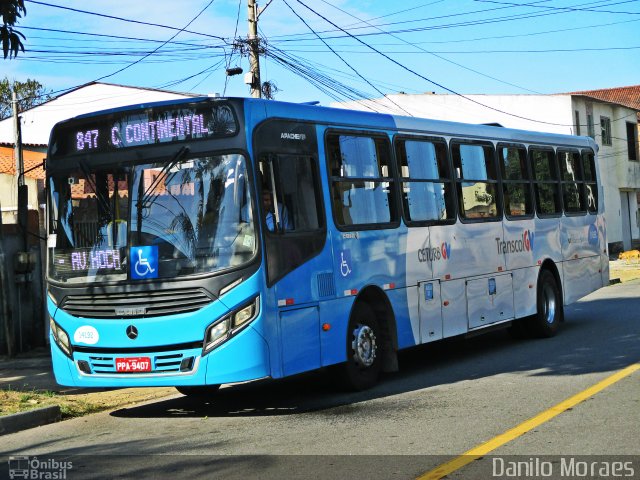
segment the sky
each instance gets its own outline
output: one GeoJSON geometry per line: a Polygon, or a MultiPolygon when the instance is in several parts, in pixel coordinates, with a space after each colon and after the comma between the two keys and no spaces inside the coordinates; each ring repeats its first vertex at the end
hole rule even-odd
{"type": "MultiPolygon", "coordinates": [[[[389,93],[551,94],[640,84],[640,0],[529,0],[377,0],[262,0],[258,25],[264,54],[261,58],[261,79],[273,82],[276,100],[299,102],[318,101],[325,106],[334,101],[378,97],[389,93]]],[[[0,76],[15,80],[35,79],[56,93],[96,80],[112,83],[185,92],[231,96],[250,96],[242,75],[227,77],[226,67],[250,68],[247,56],[238,47],[247,36],[247,0],[95,0],[90,2],[73,0],[26,1],[27,14],[15,27],[26,36],[25,51],[13,59],[0,60],[0,76]]]]}

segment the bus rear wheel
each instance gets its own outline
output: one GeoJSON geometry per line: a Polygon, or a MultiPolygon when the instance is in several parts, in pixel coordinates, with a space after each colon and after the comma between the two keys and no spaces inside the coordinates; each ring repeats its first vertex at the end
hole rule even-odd
{"type": "Polygon", "coordinates": [[[348,390],[357,391],[363,390],[373,387],[377,382],[380,374],[382,363],[382,343],[381,332],[374,311],[368,304],[361,302],[354,307],[348,326],[346,340],[347,360],[345,364],[341,365],[340,377],[342,385],[348,390]]]}
{"type": "Polygon", "coordinates": [[[205,385],[203,386],[177,386],[175,387],[177,391],[186,396],[194,398],[199,398],[204,399],[215,396],[221,385],[205,385]]]}
{"type": "Polygon", "coordinates": [[[530,318],[528,324],[529,329],[534,336],[544,338],[548,338],[553,336],[557,333],[560,322],[563,320],[563,308],[561,292],[555,277],[551,271],[545,269],[541,271],[538,279],[537,292],[537,313],[530,318]]]}

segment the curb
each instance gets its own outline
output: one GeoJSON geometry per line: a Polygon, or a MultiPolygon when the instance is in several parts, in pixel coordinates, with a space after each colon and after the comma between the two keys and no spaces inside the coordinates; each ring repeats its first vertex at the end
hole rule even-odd
{"type": "Polygon", "coordinates": [[[59,421],[61,418],[61,411],[59,406],[55,405],[4,416],[0,416],[0,435],[4,435],[39,426],[59,421]]]}

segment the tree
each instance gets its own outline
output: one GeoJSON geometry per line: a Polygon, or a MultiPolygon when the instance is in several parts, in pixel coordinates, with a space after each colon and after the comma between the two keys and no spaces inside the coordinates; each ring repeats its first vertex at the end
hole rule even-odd
{"type": "MultiPolygon", "coordinates": [[[[21,112],[34,107],[51,99],[51,95],[41,83],[36,80],[28,79],[24,82],[15,81],[14,83],[18,100],[18,111],[21,112]]],[[[9,117],[13,115],[12,106],[12,85],[6,76],[0,83],[0,120],[9,117]]]]}
{"type": "Polygon", "coordinates": [[[17,56],[19,50],[24,51],[24,46],[21,39],[25,39],[24,35],[13,28],[18,19],[27,14],[25,9],[24,0],[0,0],[0,16],[2,19],[2,25],[0,25],[0,36],[3,52],[5,60],[9,55],[9,58],[17,56]]]}

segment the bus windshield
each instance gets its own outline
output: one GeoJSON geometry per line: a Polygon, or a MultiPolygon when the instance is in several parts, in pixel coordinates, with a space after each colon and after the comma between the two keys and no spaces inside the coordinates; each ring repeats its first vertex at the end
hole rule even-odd
{"type": "Polygon", "coordinates": [[[171,278],[219,271],[246,263],[255,255],[257,247],[250,189],[245,158],[239,154],[223,154],[184,159],[177,156],[173,161],[97,168],[93,169],[82,163],[73,170],[52,174],[49,179],[49,279],[73,283],[171,278]]]}

